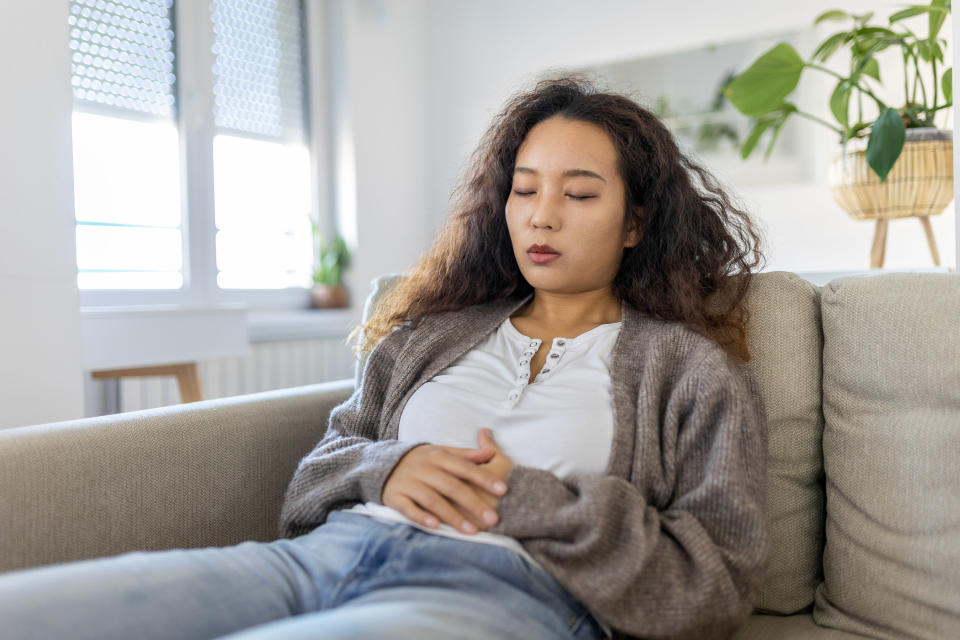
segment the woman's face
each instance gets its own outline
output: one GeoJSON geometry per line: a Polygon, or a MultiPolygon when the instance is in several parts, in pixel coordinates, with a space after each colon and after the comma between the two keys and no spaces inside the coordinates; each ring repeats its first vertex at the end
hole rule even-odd
{"type": "Polygon", "coordinates": [[[609,287],[617,273],[624,248],[635,246],[639,240],[638,232],[625,230],[625,186],[617,166],[617,153],[613,143],[604,130],[595,124],[555,116],[536,124],[528,133],[517,152],[511,191],[506,203],[505,213],[513,250],[523,276],[536,289],[558,293],[580,293],[609,287]],[[546,244],[561,255],[549,261],[539,261],[527,251],[532,244],[546,244]]]}

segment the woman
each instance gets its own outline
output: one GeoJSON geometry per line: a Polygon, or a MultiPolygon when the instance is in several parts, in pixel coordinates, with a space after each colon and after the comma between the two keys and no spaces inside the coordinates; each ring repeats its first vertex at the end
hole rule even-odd
{"type": "Polygon", "coordinates": [[[747,215],[736,209],[706,172],[680,153],[671,135],[652,113],[623,96],[598,92],[582,77],[547,80],[513,98],[487,131],[454,202],[453,212],[432,248],[382,300],[364,328],[360,350],[369,352],[361,384],[348,400],[332,410],[324,439],[297,466],[282,507],[280,540],[229,547],[142,553],[32,570],[32,587],[16,595],[0,575],[0,603],[0,617],[19,630],[76,636],[97,612],[96,636],[219,637],[236,630],[231,638],[343,637],[478,638],[726,637],[750,615],[768,552],[765,516],[766,429],[763,409],[747,368],[745,295],[759,240],[747,215]],[[127,576],[142,571],[142,586],[127,576]]]}

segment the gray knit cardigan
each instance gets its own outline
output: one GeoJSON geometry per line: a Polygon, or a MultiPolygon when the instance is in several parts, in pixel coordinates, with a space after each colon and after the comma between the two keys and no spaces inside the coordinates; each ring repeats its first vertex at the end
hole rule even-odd
{"type": "MultiPolygon", "coordinates": [[[[615,424],[611,453],[605,474],[580,474],[564,481],[548,471],[516,464],[506,480],[509,492],[498,500],[499,522],[489,531],[513,537],[569,591],[621,637],[662,638],[726,638],[748,618],[757,597],[769,550],[765,497],[767,438],[764,408],[750,372],[713,341],[677,323],[658,320],[623,301],[621,329],[614,347],[611,371],[615,424]]],[[[402,456],[420,442],[398,442],[398,424],[405,403],[419,387],[472,348],[533,296],[429,315],[415,328],[409,323],[394,328],[369,354],[360,385],[348,400],[331,410],[326,436],[300,461],[287,490],[279,523],[282,537],[301,536],[324,522],[331,511],[368,501],[380,503],[383,484],[402,456]]]]}

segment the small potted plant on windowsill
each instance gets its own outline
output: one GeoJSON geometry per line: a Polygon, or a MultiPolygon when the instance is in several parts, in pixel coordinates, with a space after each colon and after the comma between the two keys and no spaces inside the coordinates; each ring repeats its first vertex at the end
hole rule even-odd
{"type": "Polygon", "coordinates": [[[859,15],[836,9],[823,12],[813,22],[852,20],[853,26],[828,36],[817,48],[809,61],[804,61],[793,47],[783,41],[762,55],[724,87],[724,94],[739,111],[754,118],[754,126],[741,147],[741,157],[747,159],[766,130],[773,129],[766,154],[767,158],[785,121],[793,113],[833,129],[839,140],[830,165],[829,183],[834,200],[854,219],[877,219],[870,267],[882,266],[888,219],[917,216],[925,230],[935,265],[940,263],[928,217],[942,212],[953,198],[952,155],[952,130],[937,128],[934,121],[941,110],[952,107],[952,68],[944,68],[946,39],[937,37],[951,6],[950,0],[933,0],[927,5],[912,5],[889,16],[888,25],[869,25],[873,12],[859,15]],[[828,102],[837,125],[805,112],[786,100],[799,83],[802,72],[809,67],[836,77],[837,81],[828,102]],[[872,80],[881,86],[881,70],[875,54],[893,45],[902,49],[904,105],[899,107],[887,105],[868,84],[872,80]],[[844,76],[818,63],[825,62],[842,47],[850,49],[849,75],[844,76]],[[921,38],[901,22],[905,19],[922,15],[928,18],[928,36],[921,38]],[[863,112],[864,96],[875,105],[877,115],[871,118],[863,112]],[[929,67],[930,85],[925,84],[920,67],[929,67]],[[855,103],[856,121],[850,116],[855,103]],[[942,105],[938,100],[942,87],[942,105]]]}
{"type": "Polygon", "coordinates": [[[313,232],[315,255],[315,261],[312,272],[313,286],[311,290],[312,308],[338,308],[347,307],[349,302],[347,289],[342,282],[343,272],[350,263],[350,254],[344,239],[338,234],[332,243],[328,243],[326,239],[315,222],[311,220],[313,232]]]}

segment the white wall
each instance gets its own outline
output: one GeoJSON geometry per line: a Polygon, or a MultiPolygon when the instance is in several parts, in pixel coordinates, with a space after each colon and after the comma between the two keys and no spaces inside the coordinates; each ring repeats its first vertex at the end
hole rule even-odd
{"type": "Polygon", "coordinates": [[[355,318],[357,322],[372,279],[383,273],[405,271],[431,243],[433,218],[427,210],[428,186],[433,184],[428,174],[425,130],[427,121],[424,47],[425,7],[421,0],[387,1],[373,0],[330,0],[328,20],[332,30],[331,73],[332,119],[335,125],[335,187],[341,225],[348,245],[360,248],[346,277],[355,318]]]}
{"type": "Polygon", "coordinates": [[[76,271],[72,177],[70,61],[67,0],[45,0],[41,2],[8,2],[0,31],[0,58],[8,62],[4,66],[4,94],[0,104],[0,213],[4,227],[0,237],[0,379],[0,428],[83,417],[80,327],[76,271]]]}
{"type": "MultiPolygon", "coordinates": [[[[694,1],[680,4],[630,0],[579,2],[488,0],[427,0],[428,37],[426,70],[429,114],[430,209],[437,227],[446,214],[446,200],[468,156],[491,119],[511,93],[530,84],[543,70],[567,69],[687,49],[810,26],[816,14],[836,7],[835,0],[813,0],[804,3],[774,2],[768,0],[694,1]]],[[[767,269],[806,270],[866,269],[875,222],[853,221],[830,198],[824,174],[821,184],[796,184],[784,189],[742,189],[738,194],[765,231],[769,244],[767,269]]],[[[885,268],[932,266],[920,224],[915,218],[890,222],[885,268]]],[[[943,265],[956,265],[955,218],[952,205],[944,214],[931,218],[943,265]]],[[[872,10],[883,19],[899,7],[878,0],[845,0],[842,8],[856,13],[872,10]]],[[[810,123],[810,134],[820,145],[831,139],[829,130],[810,123]]],[[[819,108],[827,115],[828,83],[819,108]]],[[[948,20],[940,35],[951,39],[952,26],[948,20]]],[[[836,24],[821,25],[827,35],[836,24]]]]}

